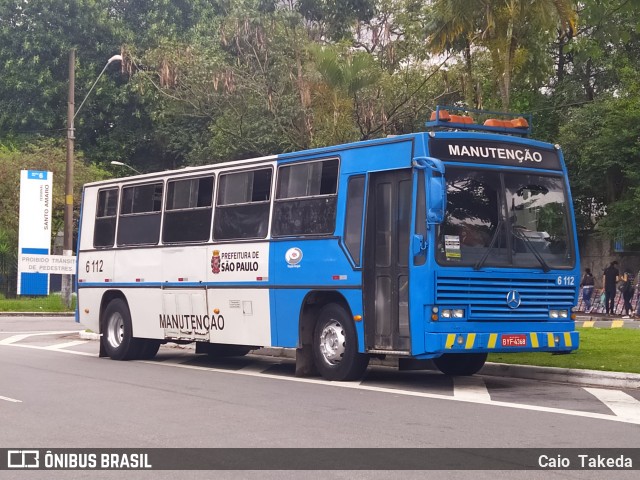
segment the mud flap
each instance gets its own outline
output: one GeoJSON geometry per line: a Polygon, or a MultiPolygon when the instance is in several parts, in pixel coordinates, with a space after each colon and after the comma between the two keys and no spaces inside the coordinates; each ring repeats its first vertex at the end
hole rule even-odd
{"type": "Polygon", "coordinates": [[[302,348],[296,348],[296,361],[295,376],[298,377],[319,376],[319,373],[315,365],[313,355],[313,351],[311,345],[303,345],[302,348]]]}

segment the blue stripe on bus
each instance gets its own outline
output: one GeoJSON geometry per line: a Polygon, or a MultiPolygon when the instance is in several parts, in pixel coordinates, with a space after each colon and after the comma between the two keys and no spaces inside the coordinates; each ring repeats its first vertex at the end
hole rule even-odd
{"type": "Polygon", "coordinates": [[[285,289],[294,290],[358,290],[362,288],[362,285],[330,285],[326,284],[318,285],[291,285],[285,284],[277,285],[266,283],[245,282],[231,283],[191,282],[78,282],[78,288],[178,288],[200,288],[205,287],[209,289],[217,288],[221,289],[236,288],[270,289],[279,290],[285,289]]]}

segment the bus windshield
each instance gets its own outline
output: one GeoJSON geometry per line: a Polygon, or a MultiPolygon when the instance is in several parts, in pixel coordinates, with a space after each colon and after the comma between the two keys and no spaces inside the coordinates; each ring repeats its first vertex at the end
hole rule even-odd
{"type": "Polygon", "coordinates": [[[449,167],[446,172],[447,188],[447,208],[444,221],[438,228],[437,259],[439,263],[454,266],[471,266],[476,269],[484,267],[504,267],[537,268],[547,271],[553,268],[572,268],[575,262],[565,187],[561,176],[456,167],[449,167]]]}

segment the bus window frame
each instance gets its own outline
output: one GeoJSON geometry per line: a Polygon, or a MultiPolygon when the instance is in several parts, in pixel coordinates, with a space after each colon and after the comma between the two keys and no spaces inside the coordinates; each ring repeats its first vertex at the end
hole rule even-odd
{"type": "Polygon", "coordinates": [[[356,268],[362,267],[362,253],[363,247],[362,242],[364,235],[364,216],[366,205],[367,175],[363,173],[349,176],[347,179],[347,192],[345,202],[344,220],[343,233],[342,237],[344,245],[356,268]],[[354,198],[362,203],[355,205],[351,204],[352,197],[350,196],[352,183],[358,180],[362,180],[362,198],[354,198]],[[361,210],[359,216],[350,217],[350,207],[361,210]],[[352,233],[357,238],[357,242],[350,242],[348,238],[348,233],[352,233]],[[357,228],[357,231],[349,232],[350,224],[357,228]],[[356,253],[351,247],[358,248],[356,253]],[[349,222],[353,219],[353,223],[349,222]]]}
{"type": "Polygon", "coordinates": [[[210,241],[212,233],[215,204],[216,186],[216,182],[217,176],[215,172],[211,172],[193,176],[175,177],[166,179],[166,192],[164,198],[162,213],[161,242],[164,245],[172,245],[193,244],[206,243],[210,241]],[[187,212],[196,212],[209,210],[210,212],[206,238],[194,240],[165,240],[167,214],[172,215],[187,212]],[[209,206],[199,207],[173,208],[171,209],[168,208],[170,184],[185,181],[201,180],[207,178],[212,178],[211,197],[211,202],[209,206]]]}
{"type": "Polygon", "coordinates": [[[116,246],[121,247],[131,247],[142,246],[159,245],[161,240],[162,227],[163,207],[164,200],[166,193],[166,178],[143,182],[125,185],[120,188],[120,200],[119,204],[116,237],[116,246]],[[162,191],[159,210],[140,212],[123,213],[122,211],[124,204],[123,199],[125,189],[133,189],[149,185],[161,185],[162,191]],[[120,242],[120,234],[123,218],[127,223],[130,218],[152,217],[150,216],[157,216],[160,218],[158,225],[157,240],[148,242],[128,243],[120,242]]]}
{"type": "Polygon", "coordinates": [[[93,248],[100,249],[107,249],[116,247],[117,230],[119,214],[120,198],[120,186],[116,186],[97,189],[96,198],[96,209],[94,219],[94,229],[92,237],[93,248]],[[96,227],[99,220],[108,219],[112,218],[115,220],[113,227],[113,234],[111,244],[99,245],[96,244],[96,227]],[[110,216],[98,216],[100,205],[100,194],[107,191],[116,191],[116,207],[115,214],[110,216]]]}
{"type": "Polygon", "coordinates": [[[340,156],[334,155],[331,156],[309,160],[289,162],[278,165],[275,186],[275,194],[273,198],[273,215],[271,221],[271,234],[272,238],[308,237],[321,237],[334,236],[337,228],[338,214],[338,202],[340,191],[341,159],[340,156]],[[276,218],[278,218],[278,206],[286,203],[315,200],[333,200],[334,217],[332,223],[332,227],[330,231],[315,233],[278,233],[278,229],[275,224],[276,218]],[[284,168],[323,162],[329,161],[337,161],[337,167],[335,181],[335,192],[328,194],[322,194],[279,198],[280,190],[281,172],[284,168]]]}
{"type": "Polygon", "coordinates": [[[274,175],[273,165],[267,164],[252,167],[221,171],[217,175],[216,185],[214,186],[215,196],[213,219],[211,226],[211,237],[214,242],[237,241],[247,240],[251,241],[268,239],[269,235],[269,229],[271,222],[271,207],[273,199],[274,175]],[[267,205],[267,215],[265,232],[263,236],[221,237],[216,237],[216,223],[224,210],[226,209],[250,206],[251,205],[267,205]],[[252,201],[220,205],[221,186],[222,178],[228,175],[232,175],[241,173],[261,171],[261,170],[270,171],[269,187],[267,190],[269,197],[267,200],[252,201]]]}

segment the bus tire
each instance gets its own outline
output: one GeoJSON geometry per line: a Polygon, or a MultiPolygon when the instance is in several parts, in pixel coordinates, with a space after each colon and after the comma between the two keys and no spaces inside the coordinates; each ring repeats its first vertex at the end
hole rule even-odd
{"type": "Polygon", "coordinates": [[[149,360],[154,358],[158,351],[161,343],[159,340],[147,339],[141,339],[141,346],[137,356],[138,359],[143,360],[149,360]]]}
{"type": "Polygon", "coordinates": [[[338,304],[332,303],[323,307],[319,314],[314,331],[313,344],[313,353],[316,367],[321,376],[328,380],[339,381],[355,380],[363,377],[369,362],[369,356],[358,352],[357,338],[355,326],[345,309],[338,304]]]}
{"type": "Polygon", "coordinates": [[[142,347],[142,340],[133,337],[130,311],[126,303],[123,299],[117,298],[110,301],[104,313],[104,321],[101,338],[105,351],[110,358],[116,360],[128,360],[137,358],[142,347]]]}
{"type": "Polygon", "coordinates": [[[434,358],[433,361],[437,368],[445,375],[458,376],[468,376],[473,375],[479,371],[485,364],[487,357],[487,353],[463,353],[459,354],[444,354],[438,358],[434,358]]]}

